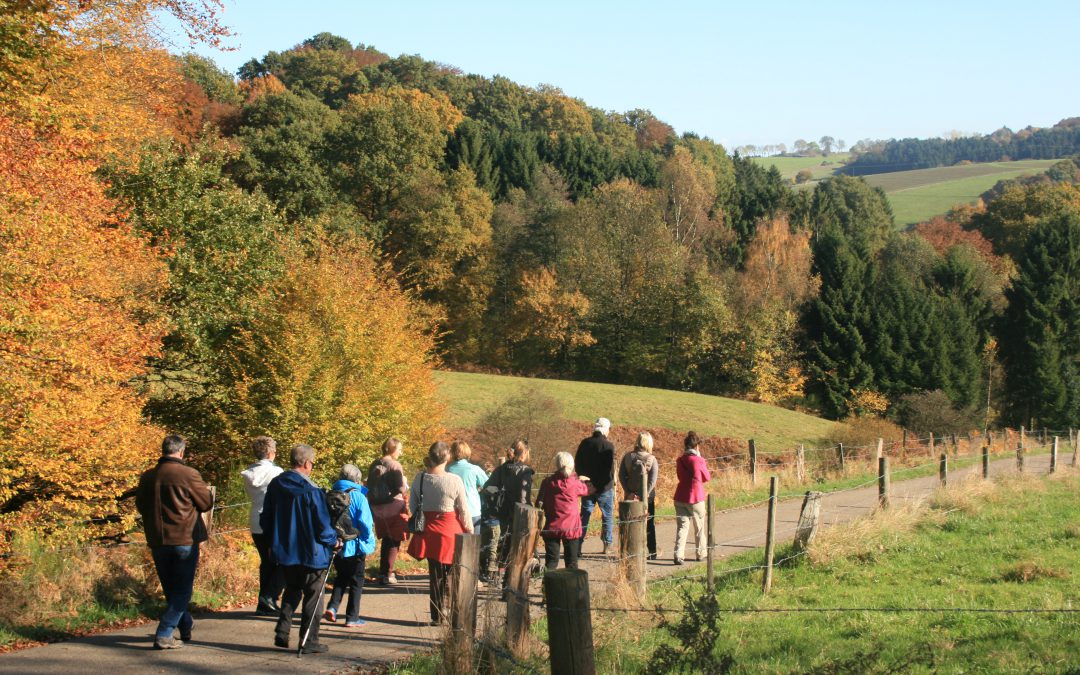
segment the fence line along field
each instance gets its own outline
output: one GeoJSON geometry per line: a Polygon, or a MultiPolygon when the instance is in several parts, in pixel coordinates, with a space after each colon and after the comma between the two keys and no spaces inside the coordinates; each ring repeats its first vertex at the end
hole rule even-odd
{"type": "Polygon", "coordinates": [[[484,416],[508,398],[530,386],[561,402],[565,418],[577,422],[591,422],[600,416],[609,417],[615,425],[670,429],[684,432],[692,428],[702,435],[735,438],[754,438],[773,447],[791,447],[800,443],[815,445],[829,434],[836,424],[820,418],[772,406],[716,396],[643,387],[441,371],[435,373],[440,398],[447,406],[446,423],[449,428],[466,429],[476,426],[484,416]]]}

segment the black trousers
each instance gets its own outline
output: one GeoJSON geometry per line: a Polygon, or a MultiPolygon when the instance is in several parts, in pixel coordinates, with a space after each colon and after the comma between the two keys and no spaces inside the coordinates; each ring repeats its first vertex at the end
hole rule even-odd
{"type": "Polygon", "coordinates": [[[268,536],[264,533],[252,533],[252,539],[260,557],[259,574],[259,603],[262,604],[267,601],[277,602],[285,585],[282,570],[274,561],[269,549],[270,544],[268,536]]]}
{"type": "Polygon", "coordinates": [[[565,569],[577,569],[580,550],[580,539],[572,539],[544,538],[545,552],[545,566],[548,571],[555,570],[558,566],[560,544],[561,542],[565,565],[565,569]]]}
{"type": "Polygon", "coordinates": [[[431,622],[444,623],[449,623],[448,586],[452,565],[439,562],[435,560],[428,559],[429,577],[429,599],[431,622]]]}
{"type": "Polygon", "coordinates": [[[650,555],[655,555],[657,551],[655,516],[656,509],[655,506],[655,497],[650,495],[647,508],[648,513],[647,530],[647,546],[650,555]]]}
{"type": "Polygon", "coordinates": [[[365,580],[366,555],[359,554],[348,558],[335,557],[334,564],[336,574],[329,606],[336,614],[346,590],[348,591],[348,599],[345,616],[347,622],[359,619],[360,606],[365,580]]]}
{"type": "Polygon", "coordinates": [[[302,601],[302,613],[300,625],[300,638],[311,624],[311,629],[306,645],[318,644],[320,622],[322,611],[323,589],[322,581],[325,570],[318,570],[298,565],[282,567],[286,586],[280,603],[281,609],[275,631],[276,637],[287,642],[289,638],[293,614],[302,601]]]}

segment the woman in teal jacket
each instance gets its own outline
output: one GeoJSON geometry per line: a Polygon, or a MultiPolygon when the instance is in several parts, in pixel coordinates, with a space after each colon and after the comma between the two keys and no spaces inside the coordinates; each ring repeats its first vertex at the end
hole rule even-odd
{"type": "Polygon", "coordinates": [[[348,589],[348,601],[346,607],[346,628],[358,628],[366,623],[358,617],[365,578],[366,555],[375,552],[376,544],[372,514],[366,495],[367,489],[361,485],[362,475],[358,467],[352,464],[344,464],[338,479],[331,488],[350,495],[350,512],[354,528],[360,533],[356,539],[345,541],[342,551],[334,560],[336,575],[330,600],[324,618],[330,622],[336,622],[338,609],[346,589],[348,589]]]}

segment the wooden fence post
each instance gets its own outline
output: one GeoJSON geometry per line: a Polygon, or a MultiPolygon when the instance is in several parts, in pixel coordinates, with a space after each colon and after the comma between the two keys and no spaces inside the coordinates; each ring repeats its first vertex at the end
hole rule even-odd
{"type": "Polygon", "coordinates": [[[768,509],[768,516],[766,537],[765,560],[765,567],[763,583],[763,593],[767,593],[771,590],[773,571],[773,566],[775,547],[775,517],[777,501],[777,493],[778,479],[775,475],[770,478],[770,493],[768,509]]]}
{"type": "Polygon", "coordinates": [[[757,458],[756,443],[754,439],[749,439],[748,443],[749,447],[749,466],[752,485],[756,485],[757,481],[757,458]]]}
{"type": "Polygon", "coordinates": [[[952,453],[955,458],[959,455],[959,442],[958,437],[956,433],[951,433],[952,449],[952,453]]]}
{"type": "Polygon", "coordinates": [[[620,501],[618,513],[619,523],[620,573],[639,597],[643,598],[646,591],[646,528],[648,512],[646,501],[620,501]]]}
{"type": "Polygon", "coordinates": [[[935,437],[932,431],[929,435],[928,456],[933,457],[935,453],[935,437]]]}
{"type": "Polygon", "coordinates": [[[805,481],[805,450],[804,445],[800,444],[797,449],[796,456],[796,473],[797,479],[800,484],[805,481]]]}
{"type": "Polygon", "coordinates": [[[878,468],[878,481],[879,503],[879,508],[888,508],[889,504],[890,479],[889,475],[888,456],[879,459],[878,468]]]}
{"type": "Polygon", "coordinates": [[[713,593],[715,589],[714,580],[714,550],[715,544],[714,533],[714,517],[713,494],[707,494],[707,519],[706,523],[707,545],[706,559],[707,563],[707,589],[709,593],[713,593]]]}
{"type": "Polygon", "coordinates": [[[1042,428],[1041,443],[1045,446],[1048,442],[1048,431],[1046,427],[1042,428]]]}
{"type": "Polygon", "coordinates": [[[1023,441],[1017,444],[1016,454],[1017,468],[1018,472],[1022,473],[1024,470],[1024,455],[1025,451],[1023,441]]]}
{"type": "Polygon", "coordinates": [[[814,538],[820,522],[821,505],[820,500],[822,493],[818,492],[807,491],[802,505],[794,542],[794,548],[796,552],[805,551],[814,538]]]}
{"type": "Polygon", "coordinates": [[[1056,472],[1059,444],[1059,440],[1057,436],[1054,435],[1051,448],[1049,472],[1051,474],[1056,472]]]}
{"type": "Polygon", "coordinates": [[[547,612],[551,667],[551,672],[570,675],[592,675],[596,674],[591,620],[589,583],[587,570],[558,569],[544,574],[543,589],[547,612]]]}
{"type": "Polygon", "coordinates": [[[948,470],[948,453],[942,452],[939,459],[939,477],[940,485],[943,487],[947,486],[948,470]]]}
{"type": "Polygon", "coordinates": [[[473,657],[473,643],[475,638],[477,613],[477,587],[481,538],[479,534],[462,534],[455,535],[454,570],[450,586],[450,640],[453,647],[446,652],[450,662],[445,665],[450,673],[470,673],[474,672],[473,657]]]}
{"type": "Polygon", "coordinates": [[[906,428],[902,430],[902,456],[906,453],[908,442],[908,432],[906,428]]]}
{"type": "Polygon", "coordinates": [[[876,446],[876,458],[879,458],[885,455],[884,446],[884,442],[883,438],[878,438],[876,446]]]}
{"type": "Polygon", "coordinates": [[[1021,424],[1019,432],[1019,442],[1022,447],[1025,443],[1026,437],[1025,427],[1021,424]]]}
{"type": "Polygon", "coordinates": [[[845,469],[845,454],[844,450],[843,443],[837,443],[837,455],[840,473],[844,473],[845,469]]]}
{"type": "Polygon", "coordinates": [[[989,446],[984,446],[982,449],[982,475],[984,479],[989,479],[989,453],[990,449],[989,446]]]}
{"type": "Polygon", "coordinates": [[[540,509],[516,503],[514,509],[509,562],[508,586],[503,596],[507,599],[507,644],[515,654],[522,654],[526,645],[530,622],[528,600],[528,586],[530,578],[530,571],[529,567],[536,549],[539,532],[540,509]]]}
{"type": "Polygon", "coordinates": [[[213,534],[214,525],[213,516],[216,504],[216,486],[210,485],[208,487],[211,497],[211,508],[199,516],[202,518],[206,531],[208,537],[213,534]]]}
{"type": "Polygon", "coordinates": [[[1078,449],[1080,449],[1080,431],[1075,431],[1077,432],[1073,432],[1072,447],[1073,448],[1072,461],[1071,463],[1074,468],[1080,466],[1078,463],[1078,449]]]}

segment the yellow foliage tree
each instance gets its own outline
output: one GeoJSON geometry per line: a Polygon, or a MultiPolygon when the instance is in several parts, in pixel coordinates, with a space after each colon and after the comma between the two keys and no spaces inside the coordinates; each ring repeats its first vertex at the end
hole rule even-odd
{"type": "MultiPolygon", "coordinates": [[[[165,282],[164,270],[153,251],[124,224],[109,218],[117,206],[106,198],[92,174],[94,164],[78,158],[86,149],[56,134],[42,134],[0,116],[0,373],[0,509],[0,530],[5,536],[22,527],[50,529],[88,519],[100,519],[116,515],[116,498],[136,481],[139,473],[153,458],[160,431],[142,422],[142,398],[127,384],[145,371],[146,358],[156,354],[166,327],[155,301],[165,282]]],[[[11,540],[0,535],[0,549],[11,540]]]]}
{"type": "MultiPolygon", "coordinates": [[[[589,299],[579,292],[561,289],[555,271],[546,266],[535,270],[523,270],[518,277],[517,290],[510,313],[510,325],[507,329],[507,338],[517,349],[526,351],[533,359],[532,366],[546,363],[569,350],[594,344],[596,339],[581,325],[589,310],[589,299]]],[[[530,362],[528,358],[518,360],[530,362]]]]}
{"type": "Polygon", "coordinates": [[[233,340],[226,355],[228,382],[215,416],[221,431],[213,454],[220,462],[211,471],[226,474],[247,460],[246,439],[259,434],[271,434],[285,448],[298,443],[310,444],[319,451],[318,475],[333,477],[345,461],[364,467],[377,455],[378,446],[387,436],[396,436],[415,446],[428,442],[438,432],[442,411],[431,375],[433,341],[427,326],[417,318],[410,298],[397,287],[391,268],[375,262],[371,245],[321,242],[310,255],[294,252],[294,263],[265,303],[263,312],[233,340]]]}

